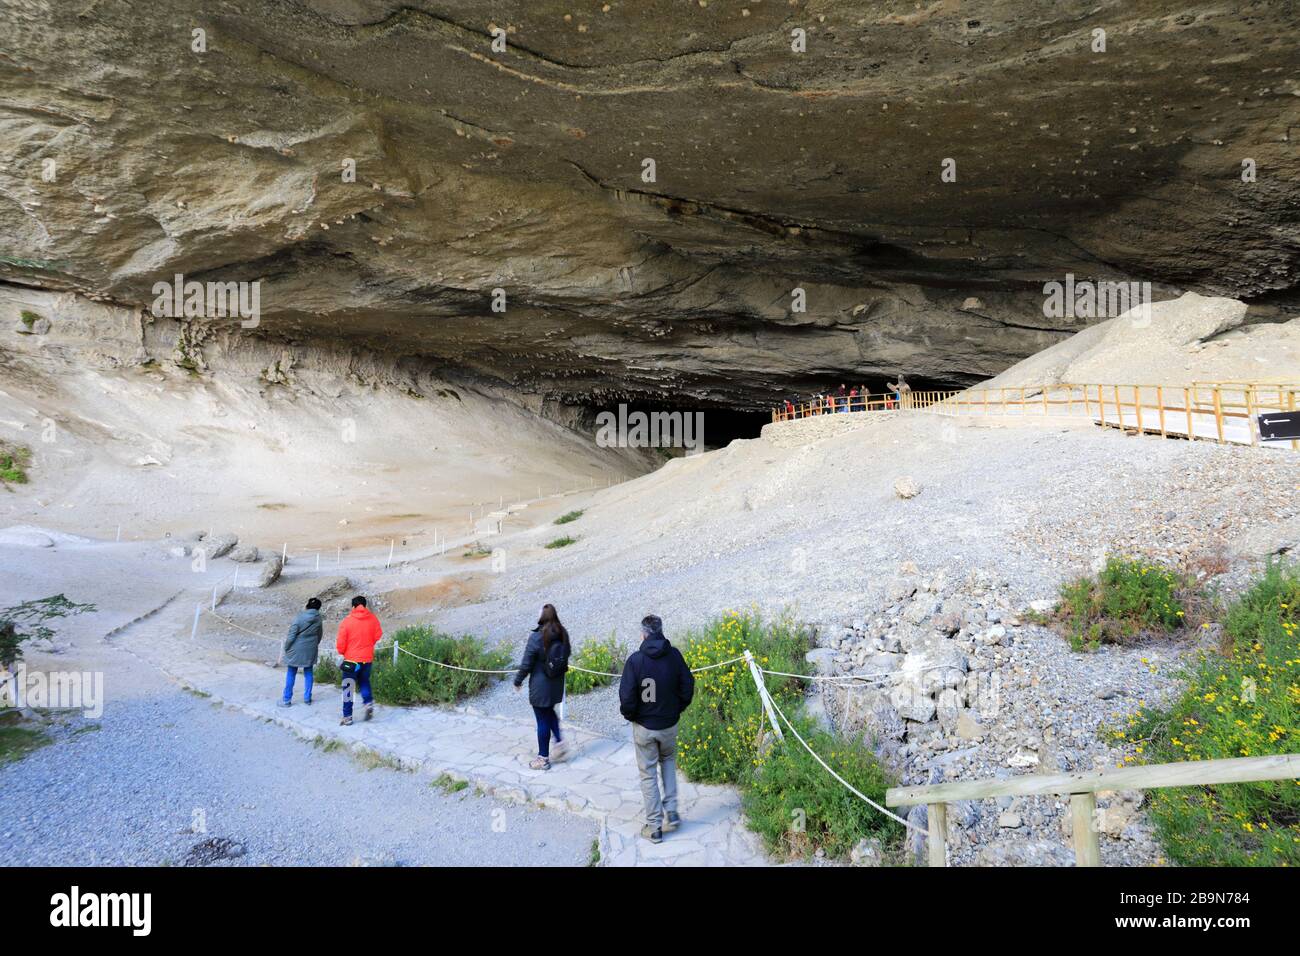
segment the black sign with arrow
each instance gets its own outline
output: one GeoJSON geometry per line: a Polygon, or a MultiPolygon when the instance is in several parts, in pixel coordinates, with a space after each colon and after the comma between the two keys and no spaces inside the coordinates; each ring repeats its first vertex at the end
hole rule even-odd
{"type": "Polygon", "coordinates": [[[1300,439],[1300,410],[1290,412],[1281,412],[1265,413],[1257,415],[1260,441],[1278,441],[1300,439]]]}

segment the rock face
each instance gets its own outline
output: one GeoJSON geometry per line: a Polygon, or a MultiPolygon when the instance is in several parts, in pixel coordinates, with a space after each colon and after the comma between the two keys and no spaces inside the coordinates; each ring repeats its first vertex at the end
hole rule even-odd
{"type": "MultiPolygon", "coordinates": [[[[159,280],[261,282],[259,326],[241,331],[232,319],[193,318],[200,341],[211,323],[296,346],[329,338],[383,344],[414,362],[457,365],[560,401],[588,404],[619,396],[755,407],[783,394],[907,372],[915,384],[972,384],[1078,330],[1080,320],[1044,317],[1042,284],[1065,275],[1152,280],[1161,299],[1188,289],[1237,296],[1272,318],[1296,304],[1298,182],[1292,131],[1300,124],[1293,4],[1262,5],[1248,17],[1215,3],[1160,0],[1133,6],[1039,0],[982,4],[977,16],[953,2],[903,7],[828,2],[558,4],[552,0],[504,0],[488,9],[462,0],[285,0],[252,6],[232,0],[167,0],[154,4],[25,0],[7,8],[0,73],[8,161],[0,165],[0,279],[148,308],[159,280]]],[[[268,382],[292,376],[292,362],[273,365],[268,382]]]]}

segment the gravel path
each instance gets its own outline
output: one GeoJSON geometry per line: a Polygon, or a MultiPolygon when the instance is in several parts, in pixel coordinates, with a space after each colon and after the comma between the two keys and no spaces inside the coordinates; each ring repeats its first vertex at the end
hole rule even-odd
{"type": "Polygon", "coordinates": [[[243,848],[239,856],[215,862],[245,865],[346,865],[354,863],[429,865],[585,865],[597,834],[594,822],[567,813],[524,807],[475,795],[471,789],[451,795],[431,784],[428,777],[382,767],[367,769],[347,754],[321,751],[285,732],[187,693],[145,664],[101,644],[66,648],[49,666],[103,669],[107,702],[102,719],[62,718],[50,727],[54,742],[20,761],[0,766],[0,829],[6,865],[181,865],[205,839],[229,840],[243,848]],[[193,831],[196,810],[206,818],[206,834],[193,831]]]}

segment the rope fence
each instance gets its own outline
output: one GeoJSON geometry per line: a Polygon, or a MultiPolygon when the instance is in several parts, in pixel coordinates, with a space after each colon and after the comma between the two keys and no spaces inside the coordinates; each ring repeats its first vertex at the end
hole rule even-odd
{"type": "MultiPolygon", "coordinates": [[[[756,664],[751,653],[747,649],[742,656],[691,669],[691,673],[695,674],[742,663],[748,663],[764,707],[778,737],[784,739],[778,720],[785,726],[810,756],[838,782],[857,797],[879,812],[895,820],[908,829],[923,833],[927,832],[888,810],[862,793],[832,768],[805,740],[768,691],[761,674],[812,681],[827,680],[857,680],[880,679],[895,676],[891,674],[826,676],[797,674],[763,669],[756,664]]],[[[419,655],[401,646],[400,641],[394,640],[392,655],[395,664],[400,654],[440,667],[462,672],[501,676],[516,674],[519,667],[507,669],[481,669],[465,667],[419,655]]],[[[196,607],[191,639],[196,638],[200,617],[204,613],[228,626],[247,634],[283,646],[281,640],[244,627],[199,603],[196,607]]],[[[621,677],[620,673],[594,671],[570,664],[570,669],[597,676],[614,678],[621,677]]]]}

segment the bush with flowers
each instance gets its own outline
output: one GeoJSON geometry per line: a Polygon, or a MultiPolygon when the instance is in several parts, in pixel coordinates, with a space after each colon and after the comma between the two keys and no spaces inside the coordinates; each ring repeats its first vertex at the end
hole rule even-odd
{"type": "MultiPolygon", "coordinates": [[[[811,673],[804,656],[812,645],[811,634],[787,615],[767,622],[754,612],[728,612],[698,632],[687,635],[680,649],[692,670],[730,662],[696,673],[696,698],[679,722],[678,761],[686,775],[695,781],[736,784],[741,788],[747,823],[774,853],[807,857],[821,847],[830,857],[844,857],[864,836],[881,836],[883,847],[897,842],[902,828],[855,797],[821,767],[783,726],[786,738],[783,744],[773,734],[747,664],[738,658],[749,648],[761,669],[800,675],[811,673]]],[[[816,728],[801,711],[806,683],[798,678],[764,674],[764,683],[779,709],[791,720],[816,752],[863,793],[882,804],[890,779],[871,751],[858,740],[846,740],[816,728]]]]}
{"type": "Polygon", "coordinates": [[[1063,586],[1056,616],[1075,650],[1094,649],[1101,643],[1126,643],[1153,633],[1168,633],[1184,627],[1194,595],[1190,580],[1161,565],[1139,559],[1110,557],[1097,577],[1086,576],[1063,586]]]}
{"type": "MultiPolygon", "coordinates": [[[[1131,750],[1124,763],[1161,763],[1294,753],[1300,748],[1300,568],[1273,563],[1253,586],[1230,606],[1223,620],[1223,646],[1220,651],[1204,650],[1186,672],[1184,692],[1168,706],[1150,710],[1139,708],[1125,728],[1110,731],[1113,739],[1131,750]]],[[[1171,859],[1183,865],[1300,865],[1300,780],[1152,790],[1149,814],[1171,859]]]]}

